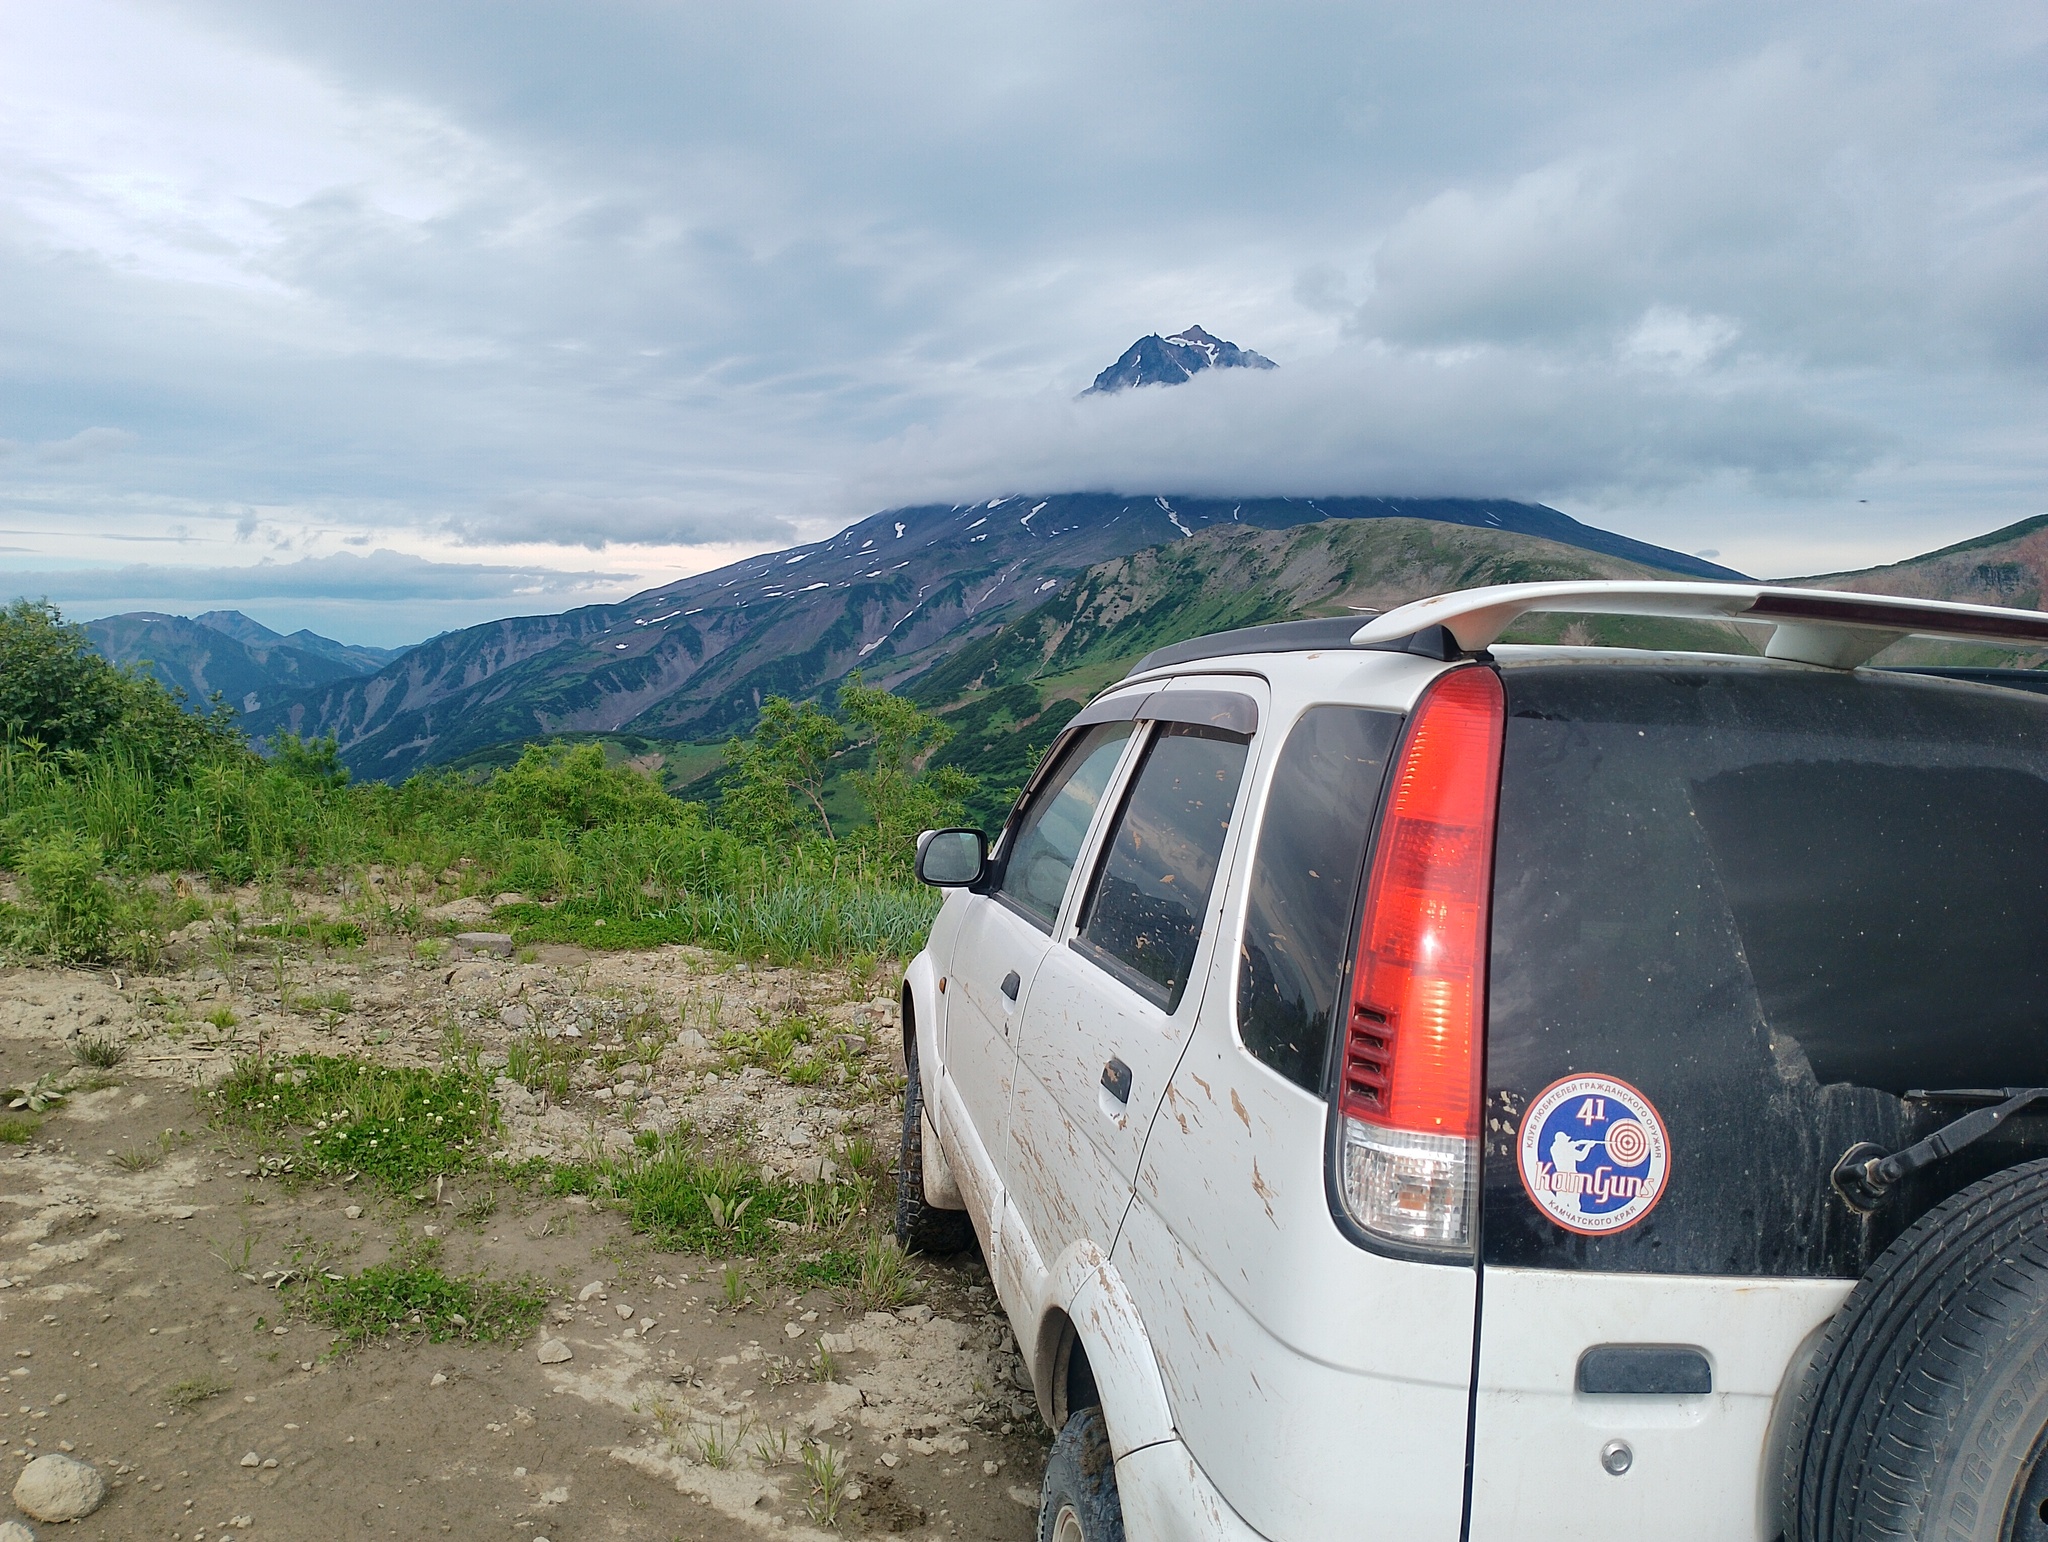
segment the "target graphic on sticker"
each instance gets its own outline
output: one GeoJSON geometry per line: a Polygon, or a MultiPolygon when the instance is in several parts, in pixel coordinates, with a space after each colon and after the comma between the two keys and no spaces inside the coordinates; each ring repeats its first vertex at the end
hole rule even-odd
{"type": "Polygon", "coordinates": [[[1563,1078],[1538,1093],[1525,1110],[1516,1141],[1522,1184],[1531,1201],[1557,1225],[1583,1235],[1607,1235],[1635,1225],[1655,1207],[1668,1182],[1670,1164],[1667,1134],[1657,1110],[1639,1090],[1610,1076],[1586,1075],[1563,1078]]]}

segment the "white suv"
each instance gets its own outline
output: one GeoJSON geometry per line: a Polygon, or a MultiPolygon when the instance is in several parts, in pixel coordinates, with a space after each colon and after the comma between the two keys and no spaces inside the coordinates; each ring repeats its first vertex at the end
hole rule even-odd
{"type": "Polygon", "coordinates": [[[1747,584],[1516,585],[1438,597],[1373,619],[1284,623],[1162,649],[1077,715],[1045,758],[991,850],[978,832],[932,832],[919,841],[919,875],[951,892],[902,988],[907,1084],[898,1230],[907,1247],[982,1246],[1055,1438],[1041,1505],[1040,1538],[1801,1538],[2048,1539],[2048,1146],[2048,903],[2048,674],[2010,669],[1876,670],[1860,666],[1904,634],[2041,647],[2048,614],[1747,584]],[[1767,656],[1492,645],[1531,610],[1768,623],[1767,656]]]}

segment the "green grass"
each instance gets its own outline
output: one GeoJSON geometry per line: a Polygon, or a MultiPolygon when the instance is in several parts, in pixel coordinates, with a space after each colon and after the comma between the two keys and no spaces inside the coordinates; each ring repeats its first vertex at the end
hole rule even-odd
{"type": "Polygon", "coordinates": [[[125,1061],[128,1053],[127,1046],[116,1041],[94,1038],[81,1038],[75,1048],[74,1057],[81,1066],[104,1070],[114,1069],[125,1061]]]}
{"type": "Polygon", "coordinates": [[[231,1390],[231,1384],[219,1378],[208,1375],[183,1380],[167,1388],[164,1395],[166,1403],[175,1411],[184,1411],[231,1390]]]}
{"type": "MultiPolygon", "coordinates": [[[[613,950],[686,942],[780,963],[911,954],[924,940],[939,896],[909,882],[907,820],[923,806],[895,808],[886,842],[868,825],[831,840],[820,830],[767,832],[721,806],[680,800],[639,769],[658,749],[628,759],[597,743],[527,745],[513,764],[416,775],[399,786],[350,783],[328,744],[280,739],[267,759],[242,742],[226,709],[196,719],[153,682],[112,672],[50,612],[17,606],[0,613],[0,657],[18,656],[66,681],[91,711],[49,703],[13,675],[0,682],[30,713],[0,733],[0,868],[18,875],[21,902],[0,907],[0,946],[22,954],[148,970],[159,966],[169,936],[205,912],[195,901],[163,897],[147,875],[199,871],[227,884],[258,880],[273,894],[313,880],[344,896],[342,918],[284,912],[244,930],[235,918],[205,947],[225,975],[241,942],[352,950],[385,933],[416,938],[423,960],[444,956],[441,938],[419,936],[425,912],[460,895],[522,894],[544,902],[502,913],[522,949],[553,941],[613,950]]],[[[669,783],[719,791],[702,773],[726,756],[725,746],[661,747],[669,783]]],[[[898,803],[916,780],[848,770],[864,753],[856,742],[833,774],[844,780],[864,775],[898,803]]],[[[905,746],[927,742],[881,709],[897,699],[871,692],[870,716],[905,746]]]]}
{"type": "Polygon", "coordinates": [[[336,921],[309,918],[286,922],[264,923],[248,929],[252,935],[268,938],[309,941],[321,947],[331,949],[350,949],[362,947],[367,940],[364,926],[359,922],[350,920],[336,921]]]}
{"type": "Polygon", "coordinates": [[[39,1125],[39,1120],[18,1115],[0,1115],[0,1143],[11,1144],[26,1144],[32,1141],[39,1125]]]}
{"type": "Polygon", "coordinates": [[[432,1177],[460,1172],[481,1162],[497,1116],[484,1079],[465,1066],[439,1070],[381,1066],[353,1058],[300,1055],[284,1061],[246,1057],[208,1095],[215,1123],[291,1149],[299,1172],[326,1175],[358,1173],[396,1191],[412,1189],[432,1177]]]}
{"type": "Polygon", "coordinates": [[[815,1199],[807,1213],[805,1191],[801,1186],[764,1180],[759,1171],[735,1156],[706,1157],[681,1137],[672,1136],[649,1150],[639,1146],[627,1157],[557,1167],[552,1183],[558,1192],[579,1192],[607,1198],[625,1215],[632,1230],[650,1238],[658,1247],[720,1257],[773,1252],[782,1238],[774,1222],[799,1223],[819,1213],[815,1199]]]}
{"type": "Polygon", "coordinates": [[[438,1263],[438,1245],[429,1241],[394,1259],[339,1279],[318,1277],[295,1293],[295,1304],[313,1319],[337,1330],[342,1346],[356,1348],[388,1335],[423,1338],[436,1343],[456,1340],[494,1342],[524,1338],[538,1325],[547,1296],[544,1288],[533,1280],[501,1281],[484,1275],[450,1276],[438,1263]]]}

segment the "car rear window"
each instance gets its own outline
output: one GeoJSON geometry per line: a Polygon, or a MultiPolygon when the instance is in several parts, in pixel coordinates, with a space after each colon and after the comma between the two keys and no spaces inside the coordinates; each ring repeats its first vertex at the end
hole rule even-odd
{"type": "Polygon", "coordinates": [[[1489,1263],[1685,1273],[1854,1276],[1918,1213],[1990,1170],[2048,1152],[2048,1110],[2016,1117],[1995,1135],[1918,1175],[1871,1217],[1849,1209],[1828,1184],[1836,1159],[1861,1140],[1895,1151],[1976,1105],[1904,1100],[1907,1091],[2048,1084],[2048,699],[1924,676],[1604,665],[1511,668],[1497,856],[1487,1054],[1484,1256],[1489,1263]],[[1663,1196],[1633,1226],[1586,1236],[1554,1223],[1526,1192],[1517,1156],[1517,1122],[1532,1098],[1572,1075],[1625,1082],[1653,1106],[1670,1140],[1663,1196]]]}
{"type": "Polygon", "coordinates": [[[1349,949],[1352,909],[1365,850],[1393,746],[1403,720],[1400,714],[1350,706],[1309,707],[1291,731],[1273,772],[1248,890],[1238,983],[1238,1023],[1241,1042],[1253,1056],[1312,1093],[1323,1091],[1330,1036],[1349,949]]]}

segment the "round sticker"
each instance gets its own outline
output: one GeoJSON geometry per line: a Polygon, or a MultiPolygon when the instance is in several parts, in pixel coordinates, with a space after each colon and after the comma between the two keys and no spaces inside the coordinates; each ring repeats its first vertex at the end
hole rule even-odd
{"type": "Polygon", "coordinates": [[[1523,1185],[1533,1203],[1560,1227],[1584,1235],[1603,1235],[1623,1230],[1639,1222],[1659,1201],[1669,1176],[1669,1153],[1666,1132],[1656,1109],[1640,1091],[1614,1078],[1584,1074],[1559,1080],[1540,1093],[1526,1108],[1518,1133],[1518,1162],[1523,1185]]]}

